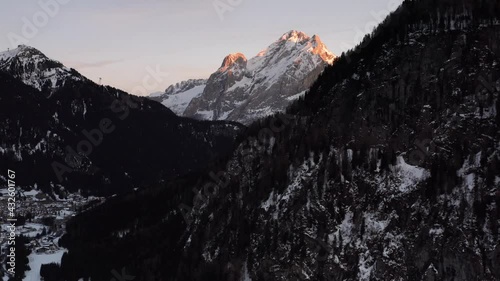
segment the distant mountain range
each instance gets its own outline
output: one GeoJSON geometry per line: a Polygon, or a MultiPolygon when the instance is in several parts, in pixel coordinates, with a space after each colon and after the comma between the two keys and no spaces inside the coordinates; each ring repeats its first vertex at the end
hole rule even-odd
{"type": "Polygon", "coordinates": [[[271,45],[249,60],[241,53],[230,54],[224,59],[220,68],[207,79],[187,80],[171,86],[162,94],[155,93],[150,98],[160,102],[179,115],[204,120],[229,120],[248,124],[260,118],[283,110],[294,100],[298,99],[309,88],[326,66],[332,64],[336,56],[329,51],[317,34],[311,37],[302,32],[293,30],[286,33],[271,45]]]}
{"type": "MultiPolygon", "coordinates": [[[[49,193],[63,195],[68,191],[81,191],[85,193],[108,195],[146,186],[204,168],[207,164],[229,152],[241,125],[227,122],[204,122],[176,116],[173,112],[158,103],[145,98],[130,95],[112,87],[98,85],[77,72],[46,56],[37,49],[25,45],[0,54],[0,160],[2,169],[15,169],[27,176],[19,178],[17,185],[26,188],[37,187],[49,193]]],[[[0,181],[7,180],[0,176],[0,181]]]]}
{"type": "Polygon", "coordinates": [[[206,86],[208,79],[189,79],[191,80],[184,81],[168,87],[165,92],[152,93],[149,97],[150,99],[158,101],[170,109],[179,116],[183,116],[184,112],[189,104],[193,98],[198,97],[202,94],[206,86]]]}

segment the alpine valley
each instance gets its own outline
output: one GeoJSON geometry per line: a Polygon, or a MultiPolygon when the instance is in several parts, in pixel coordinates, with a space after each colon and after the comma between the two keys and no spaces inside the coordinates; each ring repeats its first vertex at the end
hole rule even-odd
{"type": "MultiPolygon", "coordinates": [[[[173,112],[156,102],[128,94],[112,87],[97,85],[74,70],[46,57],[43,53],[31,47],[21,45],[16,49],[0,53],[0,123],[0,168],[17,170],[28,176],[20,177],[17,184],[28,189],[36,187],[55,196],[80,190],[85,194],[112,195],[180,176],[204,167],[218,157],[229,153],[238,132],[244,127],[235,123],[197,121],[176,116],[173,112]]],[[[6,183],[6,178],[2,176],[2,180],[6,183]]]]}

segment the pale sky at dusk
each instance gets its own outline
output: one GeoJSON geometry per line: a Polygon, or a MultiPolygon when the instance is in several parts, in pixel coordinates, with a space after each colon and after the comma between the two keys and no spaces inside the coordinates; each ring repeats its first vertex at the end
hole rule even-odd
{"type": "MultiPolygon", "coordinates": [[[[158,68],[170,74],[154,91],[162,91],[170,84],[191,78],[206,78],[218,68],[228,53],[242,52],[249,59],[276,40],[284,33],[293,29],[302,31],[310,36],[317,34],[332,52],[338,55],[360,41],[363,35],[399,4],[401,0],[222,0],[60,0],[68,3],[58,5],[60,9],[43,24],[43,17],[39,17],[38,32],[25,43],[40,50],[48,56],[74,68],[87,77],[97,82],[101,76],[104,83],[131,92],[134,87],[142,84],[142,80],[147,74],[146,67],[158,68]],[[231,6],[231,10],[222,14],[217,12],[214,3],[231,6]]],[[[23,37],[24,18],[33,23],[33,17],[43,11],[38,2],[49,2],[57,0],[26,1],[0,0],[0,51],[13,47],[8,35],[14,33],[23,37]]]]}

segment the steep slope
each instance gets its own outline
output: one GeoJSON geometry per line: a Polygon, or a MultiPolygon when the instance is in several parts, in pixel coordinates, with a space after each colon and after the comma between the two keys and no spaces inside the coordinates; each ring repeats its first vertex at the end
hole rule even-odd
{"type": "MultiPolygon", "coordinates": [[[[196,88],[188,87],[189,92],[183,93],[187,90],[176,91],[176,96],[168,93],[154,98],[179,114],[187,102],[189,104],[182,113],[184,116],[207,120],[230,120],[248,124],[257,119],[284,110],[291,102],[296,99],[307,90],[327,64],[332,64],[335,57],[327,48],[318,36],[310,37],[300,31],[290,31],[249,61],[242,53],[229,54],[224,60],[220,68],[206,81],[196,79],[196,88]]],[[[194,85],[193,81],[187,81],[178,86],[181,90],[183,85],[194,85]]]]}
{"type": "Polygon", "coordinates": [[[174,85],[169,86],[164,93],[159,93],[153,94],[149,96],[150,99],[158,101],[171,110],[179,116],[182,116],[185,110],[193,98],[200,96],[203,92],[206,86],[207,80],[203,79],[192,79],[180,82],[174,85]]]}
{"type": "Polygon", "coordinates": [[[60,62],[50,59],[38,50],[29,46],[21,45],[17,48],[0,53],[0,71],[6,72],[19,79],[24,83],[33,87],[39,90],[53,90],[63,86],[67,80],[79,81],[87,79],[78,73],[78,72],[63,65],[60,62]]]}
{"type": "Polygon", "coordinates": [[[335,57],[316,35],[311,38],[302,32],[296,31],[290,31],[284,35],[277,41],[248,61],[243,54],[232,54],[225,58],[221,68],[209,78],[205,90],[201,96],[194,98],[184,112],[185,116],[211,120],[230,120],[248,124],[257,119],[284,110],[289,103],[301,93],[308,89],[327,64],[331,64],[335,57]]]}
{"type": "MultiPolygon", "coordinates": [[[[99,86],[87,79],[66,79],[61,85],[47,92],[30,87],[8,74],[0,71],[0,88],[2,92],[0,99],[0,155],[2,169],[16,169],[21,173],[29,176],[19,178],[17,184],[22,187],[37,187],[63,196],[66,191],[79,191],[90,193],[108,195],[146,186],[200,169],[221,155],[228,153],[241,126],[225,122],[201,122],[179,117],[160,104],[145,98],[136,97],[110,87],[99,86]]],[[[41,55],[35,52],[33,59],[37,61],[41,55]]],[[[18,77],[25,77],[21,72],[18,77]]],[[[36,79],[29,82],[38,83],[36,79]]]]}
{"type": "Polygon", "coordinates": [[[227,162],[214,166],[204,174],[184,178],[168,183],[168,187],[117,199],[77,218],[68,225],[69,234],[64,241],[71,251],[63,261],[63,270],[78,269],[76,261],[87,261],[92,267],[72,272],[71,278],[90,277],[94,280],[106,280],[112,268],[124,268],[138,280],[420,280],[433,281],[500,280],[499,226],[500,222],[500,104],[499,100],[500,80],[500,3],[496,1],[458,1],[408,0],[355,49],[342,57],[319,77],[304,98],[293,104],[288,113],[253,124],[247,133],[248,139],[241,143],[227,162]],[[107,215],[100,223],[106,225],[107,229],[95,229],[95,216],[107,215]],[[129,205],[142,211],[122,214],[129,205]],[[129,235],[119,238],[117,232],[127,230],[129,235]],[[176,199],[163,203],[175,193],[176,199]],[[96,259],[97,253],[107,255],[96,259]]]}

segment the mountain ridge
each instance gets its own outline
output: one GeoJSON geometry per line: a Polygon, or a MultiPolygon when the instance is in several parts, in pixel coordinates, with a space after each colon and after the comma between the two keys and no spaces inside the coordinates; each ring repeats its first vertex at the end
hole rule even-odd
{"type": "Polygon", "coordinates": [[[78,264],[70,260],[87,260],[96,264],[91,274],[84,270],[74,278],[85,276],[106,278],[113,267],[124,266],[140,280],[306,280],[365,281],[378,280],[439,281],[500,280],[500,248],[498,244],[500,229],[500,146],[499,113],[500,49],[500,3],[496,1],[407,0],[356,48],[343,55],[322,73],[305,96],[292,104],[287,113],[260,120],[249,127],[246,141],[240,143],[227,161],[212,168],[215,174],[185,177],[168,183],[169,190],[158,185],[158,192],[141,194],[142,198],[119,198],[110,204],[76,218],[68,226],[69,256],[62,269],[72,268],[78,264]],[[92,226],[101,212],[112,217],[106,221],[107,230],[95,230],[92,226]],[[121,211],[132,206],[149,206],[129,215],[127,220],[121,211]],[[110,259],[95,261],[96,254],[107,249],[110,259]],[[133,229],[125,238],[117,238],[114,232],[133,229]],[[147,223],[147,229],[136,230],[137,221],[147,223]],[[164,203],[173,193],[179,197],[179,201],[164,203]],[[96,248],[86,254],[82,250],[92,246],[96,248]],[[282,128],[270,135],[270,128],[282,128]],[[152,239],[161,243],[143,243],[152,239]],[[187,214],[185,205],[192,207],[187,214]]]}
{"type": "Polygon", "coordinates": [[[0,70],[8,73],[19,79],[24,83],[33,87],[39,90],[44,90],[53,91],[60,87],[62,87],[67,80],[89,80],[73,69],[65,66],[58,61],[50,59],[37,49],[26,45],[21,45],[16,48],[8,51],[0,52],[0,70]]]}
{"type": "MultiPolygon", "coordinates": [[[[183,98],[183,92],[178,92],[178,97],[172,97],[167,93],[153,98],[168,107],[176,109],[176,113],[185,116],[205,120],[230,120],[248,124],[257,119],[276,112],[283,111],[290,102],[302,94],[320,73],[326,65],[332,64],[336,56],[328,50],[317,34],[311,37],[300,31],[292,30],[283,35],[276,41],[253,57],[248,60],[243,53],[232,53],[225,57],[220,67],[207,79],[205,87],[199,87],[195,93],[190,92],[183,98]]],[[[181,83],[189,83],[185,81],[181,83]]]]}
{"type": "MultiPolygon", "coordinates": [[[[21,170],[31,175],[17,181],[19,187],[29,189],[36,186],[48,194],[63,196],[69,192],[107,195],[129,191],[135,188],[143,188],[155,183],[203,168],[208,163],[228,152],[240,130],[245,129],[239,124],[228,122],[208,122],[179,117],[167,108],[144,97],[138,97],[112,87],[99,85],[57,62],[48,58],[44,54],[32,47],[23,46],[0,54],[0,86],[4,94],[0,96],[1,125],[0,148],[1,167],[21,170]]],[[[6,178],[0,178],[3,183],[6,178]]]]}

